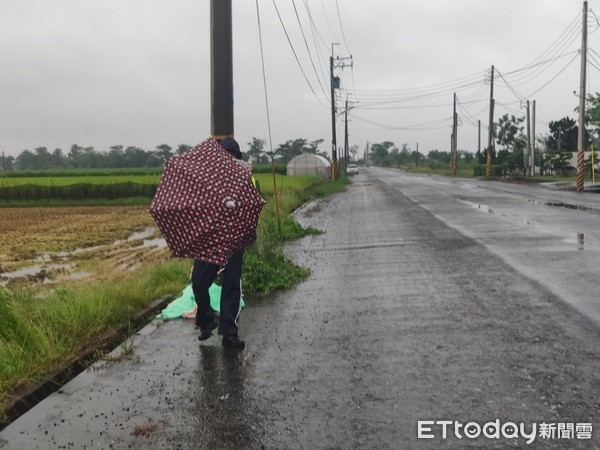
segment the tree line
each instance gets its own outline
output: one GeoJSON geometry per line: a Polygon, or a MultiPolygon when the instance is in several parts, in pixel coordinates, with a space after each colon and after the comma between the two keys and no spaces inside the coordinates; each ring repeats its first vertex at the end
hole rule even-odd
{"type": "MultiPolygon", "coordinates": [[[[175,155],[183,153],[194,147],[187,144],[180,144],[175,148],[167,144],[158,145],[154,150],[146,150],[139,147],[131,146],[126,147],[119,145],[111,146],[108,151],[99,151],[91,147],[84,147],[74,144],[67,153],[58,147],[51,152],[47,147],[38,147],[31,150],[27,149],[23,151],[16,157],[2,155],[0,170],[6,171],[21,170],[76,169],[125,168],[138,168],[161,167],[167,159],[175,155]]],[[[309,153],[322,156],[329,159],[329,155],[319,149],[319,145],[325,140],[321,139],[312,141],[302,138],[289,140],[279,146],[272,151],[266,148],[266,140],[253,137],[246,148],[242,148],[244,159],[259,164],[265,164],[270,163],[272,158],[278,163],[286,164],[294,157],[303,153],[309,153]]],[[[358,150],[356,145],[351,150],[356,154],[358,150]]]]}

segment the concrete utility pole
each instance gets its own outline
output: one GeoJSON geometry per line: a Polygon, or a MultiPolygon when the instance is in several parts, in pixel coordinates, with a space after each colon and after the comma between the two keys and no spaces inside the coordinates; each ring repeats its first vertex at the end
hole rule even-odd
{"type": "Polygon", "coordinates": [[[586,80],[587,54],[587,30],[588,2],[584,1],[583,7],[582,30],[581,66],[580,73],[579,115],[578,130],[577,172],[576,183],[576,192],[583,192],[584,188],[584,179],[585,175],[584,168],[585,127],[585,118],[586,80]]]}
{"type": "Polygon", "coordinates": [[[339,56],[334,59],[334,47],[335,43],[332,43],[332,54],[330,58],[330,73],[331,95],[331,108],[332,130],[332,179],[335,180],[338,178],[339,174],[337,155],[336,121],[335,89],[339,89],[340,85],[340,78],[334,76],[334,69],[347,67],[346,66],[345,60],[352,59],[352,56],[340,58],[339,56]]]}
{"type": "Polygon", "coordinates": [[[481,153],[481,120],[478,120],[478,155],[482,154],[481,153]]]}
{"type": "Polygon", "coordinates": [[[345,104],[345,126],[344,147],[344,156],[343,169],[345,173],[348,163],[348,99],[346,99],[345,104]]]}
{"type": "Polygon", "coordinates": [[[452,176],[456,175],[457,163],[457,116],[456,109],[457,97],[455,92],[453,98],[453,125],[452,129],[451,150],[451,155],[450,168],[452,176]]]}
{"type": "Polygon", "coordinates": [[[493,129],[494,107],[493,89],[494,87],[494,74],[495,70],[494,65],[492,65],[490,75],[490,96],[489,119],[488,144],[487,152],[486,167],[486,176],[488,179],[491,178],[492,150],[493,148],[493,129]]]}
{"type": "Polygon", "coordinates": [[[526,107],[527,132],[527,150],[526,155],[524,154],[524,158],[525,174],[530,167],[531,147],[531,142],[530,109],[530,102],[531,101],[527,100],[526,107]]]}
{"type": "Polygon", "coordinates": [[[532,142],[531,151],[531,171],[530,175],[535,177],[535,157],[536,135],[535,129],[536,115],[536,100],[533,100],[532,122],[531,123],[532,142]]]}
{"type": "Polygon", "coordinates": [[[417,141],[416,146],[416,151],[417,155],[416,160],[416,165],[418,168],[419,164],[419,160],[420,158],[419,151],[419,144],[417,141]]]}
{"type": "Polygon", "coordinates": [[[232,27],[232,11],[231,0],[211,0],[210,6],[211,20],[211,134],[214,139],[218,140],[234,136],[233,87],[232,27]]]}

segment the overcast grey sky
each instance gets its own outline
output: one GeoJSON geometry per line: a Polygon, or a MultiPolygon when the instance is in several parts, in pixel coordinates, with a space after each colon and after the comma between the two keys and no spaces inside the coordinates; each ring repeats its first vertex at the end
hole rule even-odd
{"type": "MultiPolygon", "coordinates": [[[[493,63],[503,77],[495,76],[496,118],[506,113],[525,115],[522,99],[537,100],[537,135],[548,133],[548,122],[569,116],[575,119],[579,74],[583,0],[432,0],[425,2],[398,0],[259,0],[264,47],[273,148],[291,138],[324,139],[321,150],[331,151],[331,117],[329,107],[329,57],[333,47],[336,56],[353,56],[353,67],[335,71],[343,79],[339,97],[355,103],[350,115],[350,143],[363,148],[366,142],[393,141],[399,148],[404,143],[425,153],[432,149],[449,150],[453,92],[458,93],[459,105],[458,149],[477,150],[477,119],[482,121],[482,146],[487,140],[489,69],[493,63]],[[308,82],[295,59],[274,6],[276,5],[308,82]]],[[[73,143],[105,152],[111,145],[137,146],[150,150],[161,144],[195,144],[210,136],[210,61],[209,0],[0,0],[0,151],[15,156],[23,150],[42,146],[67,152],[73,143]]],[[[243,148],[252,137],[268,138],[255,0],[233,1],[235,133],[243,148]]],[[[588,91],[599,91],[600,37],[595,9],[599,0],[590,0],[588,91]]],[[[338,143],[343,143],[343,122],[338,119],[338,143]]]]}

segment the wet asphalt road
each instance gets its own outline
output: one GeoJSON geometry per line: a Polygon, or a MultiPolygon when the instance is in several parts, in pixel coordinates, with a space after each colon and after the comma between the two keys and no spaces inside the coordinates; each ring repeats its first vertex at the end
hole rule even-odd
{"type": "Polygon", "coordinates": [[[294,289],[259,301],[250,301],[239,322],[248,346],[244,352],[225,351],[216,337],[199,344],[193,324],[177,320],[148,326],[134,338],[136,359],[95,365],[0,433],[1,449],[68,448],[184,448],[393,448],[600,448],[600,278],[600,197],[526,186],[410,175],[395,171],[372,168],[355,177],[349,191],[308,205],[298,212],[299,222],[325,230],[325,235],[306,237],[289,245],[288,252],[296,261],[313,269],[312,276],[294,289]],[[534,424],[566,424],[561,438],[543,439],[538,435],[529,447],[524,437],[458,439],[450,427],[444,440],[441,426],[432,426],[433,439],[418,439],[418,421],[524,423],[528,434],[534,424]],[[591,439],[583,439],[585,427],[575,432],[576,425],[592,423],[591,439]],[[574,429],[572,439],[566,438],[570,424],[574,429]]]}

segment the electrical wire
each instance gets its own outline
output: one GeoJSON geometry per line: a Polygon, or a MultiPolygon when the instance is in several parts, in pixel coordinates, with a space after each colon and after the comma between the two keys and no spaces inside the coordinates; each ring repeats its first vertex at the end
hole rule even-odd
{"type": "Polygon", "coordinates": [[[310,61],[318,81],[320,87],[326,98],[327,94],[324,88],[318,73],[311,53],[301,21],[296,7],[295,0],[291,0],[296,17],[300,28],[301,32],[308,54],[310,61]]]}
{"type": "Polygon", "coordinates": [[[348,53],[351,54],[351,53],[348,46],[344,30],[344,27],[343,27],[340,13],[338,0],[336,0],[336,5],[337,15],[343,40],[345,46],[348,53]]]}
{"type": "Polygon", "coordinates": [[[279,231],[281,231],[281,224],[279,210],[278,195],[276,179],[274,167],[274,155],[272,141],[271,123],[270,118],[267,83],[266,76],[262,35],[262,30],[260,18],[260,13],[258,0],[256,0],[256,6],[260,48],[262,69],[263,75],[263,80],[265,99],[268,132],[272,171],[275,205],[279,231]]]}
{"type": "Polygon", "coordinates": [[[496,72],[500,78],[504,81],[505,84],[509,89],[515,96],[517,98],[520,100],[525,100],[525,98],[520,94],[512,87],[500,72],[500,71],[496,69],[496,72]]]}
{"type": "Polygon", "coordinates": [[[357,116],[356,114],[352,114],[349,116],[362,122],[382,128],[392,130],[414,131],[417,130],[427,130],[444,129],[448,127],[448,125],[441,127],[436,126],[453,119],[452,117],[448,118],[448,117],[418,124],[416,124],[409,126],[403,126],[403,127],[384,124],[357,116]]]}
{"type": "Polygon", "coordinates": [[[539,88],[536,90],[530,93],[526,98],[531,98],[536,94],[542,90],[552,82],[566,70],[572,63],[576,59],[578,55],[575,55],[560,71],[547,82],[539,88]]]}
{"type": "MultiPolygon", "coordinates": [[[[546,62],[555,60],[559,55],[563,54],[566,50],[581,33],[581,28],[579,22],[579,15],[576,15],[575,17],[557,39],[543,52],[535,58],[527,65],[517,71],[507,72],[503,75],[510,76],[516,73],[523,72],[535,68],[539,71],[542,64],[546,62]]],[[[512,80],[513,85],[526,82],[524,78],[531,77],[531,75],[521,74],[512,80]]],[[[536,76],[535,70],[533,73],[534,77],[536,76]]]]}
{"type": "Polygon", "coordinates": [[[316,93],[305,72],[300,61],[292,43],[278,8],[274,0],[271,0],[274,6],[283,29],[291,49],[298,65],[310,89],[319,103],[326,108],[330,106],[323,102],[316,93]]]}
{"type": "Polygon", "coordinates": [[[317,55],[317,59],[323,80],[327,80],[328,77],[322,63],[325,59],[322,52],[322,49],[317,38],[318,37],[323,44],[325,48],[329,52],[329,48],[323,39],[313,19],[309,4],[307,0],[303,0],[304,5],[308,16],[311,27],[311,32],[315,49],[317,55]]]}

